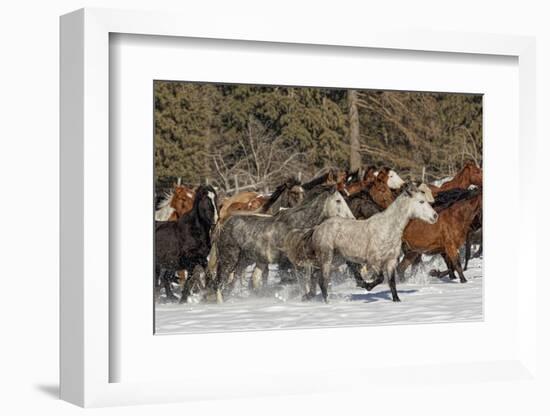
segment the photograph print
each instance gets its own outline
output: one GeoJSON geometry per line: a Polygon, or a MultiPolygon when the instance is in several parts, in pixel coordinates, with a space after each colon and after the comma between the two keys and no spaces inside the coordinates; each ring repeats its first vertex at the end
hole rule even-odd
{"type": "Polygon", "coordinates": [[[371,90],[313,87],[209,83],[159,80],[153,82],[154,98],[154,284],[155,334],[168,334],[475,321],[483,321],[482,174],[483,155],[482,124],[483,96],[478,94],[371,90]]]}

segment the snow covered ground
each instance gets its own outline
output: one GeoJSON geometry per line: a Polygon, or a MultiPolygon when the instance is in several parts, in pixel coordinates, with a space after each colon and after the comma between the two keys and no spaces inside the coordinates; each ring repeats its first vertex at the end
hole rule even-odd
{"type": "Polygon", "coordinates": [[[158,304],[155,309],[156,334],[164,334],[239,331],[275,329],[308,328],[400,324],[470,321],[483,320],[482,259],[472,259],[465,274],[468,282],[464,284],[454,281],[429,276],[429,270],[435,268],[444,269],[440,256],[434,256],[423,263],[414,273],[409,270],[410,280],[406,283],[398,283],[397,289],[402,302],[393,304],[387,283],[379,285],[371,293],[356,287],[353,279],[334,278],[330,290],[329,304],[323,303],[320,296],[309,302],[303,302],[297,285],[278,285],[276,271],[270,272],[268,291],[261,296],[251,295],[248,290],[237,283],[233,295],[222,304],[193,303],[185,304],[158,304]]]}

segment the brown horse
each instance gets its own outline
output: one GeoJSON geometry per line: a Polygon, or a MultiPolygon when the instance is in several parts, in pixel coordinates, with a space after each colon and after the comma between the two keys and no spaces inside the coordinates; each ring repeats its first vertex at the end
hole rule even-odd
{"type": "Polygon", "coordinates": [[[155,213],[155,220],[160,221],[176,221],[183,215],[191,210],[195,199],[195,192],[192,188],[181,185],[177,185],[174,182],[172,191],[166,194],[165,198],[160,203],[155,213]]]}
{"type": "Polygon", "coordinates": [[[183,215],[191,211],[194,202],[195,196],[195,191],[191,188],[181,185],[174,185],[174,190],[172,199],[170,205],[174,210],[174,211],[169,218],[168,221],[176,221],[183,215]]]}
{"type": "Polygon", "coordinates": [[[383,210],[385,209],[394,201],[395,197],[387,183],[387,180],[382,179],[384,178],[375,177],[369,189],[369,194],[374,202],[383,210]]]}
{"type": "Polygon", "coordinates": [[[219,221],[223,223],[231,214],[231,212],[238,210],[246,210],[247,204],[256,198],[260,196],[260,194],[256,192],[250,191],[245,191],[239,193],[232,196],[227,197],[220,208],[220,216],[219,221]]]}
{"type": "Polygon", "coordinates": [[[397,268],[398,276],[403,280],[405,270],[418,259],[421,254],[442,254],[449,270],[450,279],[455,279],[455,270],[459,275],[461,284],[466,282],[459,258],[459,248],[464,244],[472,222],[482,209],[482,192],[478,190],[473,190],[464,198],[439,212],[439,220],[434,224],[427,224],[413,219],[405,229],[403,236],[406,254],[397,268]]]}
{"type": "Polygon", "coordinates": [[[468,189],[469,185],[474,185],[480,187],[482,186],[482,169],[476,165],[476,163],[472,161],[467,161],[459,173],[451,180],[443,184],[439,187],[434,185],[429,185],[432,192],[435,195],[440,192],[456,188],[463,189],[468,189]]]}

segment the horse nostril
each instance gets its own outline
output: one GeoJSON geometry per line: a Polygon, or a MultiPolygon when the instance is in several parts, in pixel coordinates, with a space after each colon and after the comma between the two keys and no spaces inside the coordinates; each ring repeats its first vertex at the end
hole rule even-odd
{"type": "Polygon", "coordinates": [[[435,212],[433,216],[434,222],[436,222],[438,218],[438,214],[436,213],[435,212]]]}

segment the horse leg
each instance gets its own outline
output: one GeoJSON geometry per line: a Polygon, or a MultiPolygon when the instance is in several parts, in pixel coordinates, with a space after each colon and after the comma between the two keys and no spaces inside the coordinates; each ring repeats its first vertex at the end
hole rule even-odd
{"type": "Polygon", "coordinates": [[[392,297],[392,301],[395,302],[400,302],[400,298],[398,296],[396,288],[396,276],[395,267],[389,274],[388,283],[391,291],[392,297]]]}
{"type": "Polygon", "coordinates": [[[366,288],[366,283],[362,277],[360,269],[361,269],[360,264],[351,262],[346,262],[347,265],[349,270],[351,271],[356,282],[357,287],[366,288]]]}
{"type": "Polygon", "coordinates": [[[178,270],[176,273],[178,277],[178,283],[182,288],[187,277],[188,272],[184,269],[180,269],[182,270],[178,270]]]}
{"type": "Polygon", "coordinates": [[[160,288],[161,284],[160,277],[161,270],[159,270],[157,266],[155,269],[154,282],[154,297],[156,303],[160,300],[160,288]]]}
{"type": "Polygon", "coordinates": [[[170,278],[175,272],[175,270],[162,269],[161,272],[161,280],[163,287],[164,285],[165,292],[167,299],[171,300],[176,300],[177,298],[173,293],[171,289],[171,278],[170,278]]]}
{"type": "Polygon", "coordinates": [[[371,282],[366,282],[365,289],[368,291],[370,291],[379,284],[384,282],[384,275],[382,271],[380,271],[376,276],[375,280],[371,282]]]}
{"type": "Polygon", "coordinates": [[[460,263],[460,259],[456,254],[455,256],[449,255],[449,260],[454,270],[456,270],[460,278],[460,282],[462,283],[466,283],[468,281],[467,280],[464,275],[462,267],[460,263]]]}
{"type": "Polygon", "coordinates": [[[316,295],[316,289],[319,279],[320,281],[319,276],[320,270],[313,270],[311,274],[310,279],[309,290],[301,299],[305,301],[313,299],[316,295]]]}
{"type": "Polygon", "coordinates": [[[296,267],[295,270],[295,274],[301,290],[304,297],[310,290],[310,285],[312,270],[312,265],[308,264],[300,268],[296,267]]]}
{"type": "Polygon", "coordinates": [[[409,251],[405,253],[404,257],[398,265],[397,268],[397,274],[399,278],[400,282],[406,281],[405,280],[405,278],[404,274],[408,267],[414,263],[420,255],[419,253],[409,251]]]}
{"type": "Polygon", "coordinates": [[[237,281],[241,281],[244,277],[245,271],[248,264],[246,260],[241,253],[238,260],[234,270],[234,274],[233,278],[225,288],[222,292],[224,297],[228,297],[233,290],[235,286],[237,281]]]}
{"type": "Polygon", "coordinates": [[[262,274],[261,278],[262,282],[262,287],[266,288],[268,285],[269,269],[269,265],[267,264],[266,263],[262,269],[262,274]]]}
{"type": "Polygon", "coordinates": [[[465,262],[463,270],[466,271],[468,266],[468,263],[471,257],[471,247],[472,231],[469,231],[467,235],[465,246],[465,262]]]}
{"type": "Polygon", "coordinates": [[[264,270],[266,267],[266,265],[259,263],[257,263],[252,274],[250,282],[250,287],[251,289],[256,291],[260,289],[260,283],[263,279],[264,270]]]}
{"type": "Polygon", "coordinates": [[[190,273],[185,281],[181,294],[180,303],[187,303],[190,294],[196,281],[200,279],[199,275],[201,266],[197,264],[195,266],[191,265],[192,272],[190,273]]]}
{"type": "Polygon", "coordinates": [[[319,280],[319,284],[322,294],[325,303],[328,303],[328,288],[330,280],[330,276],[332,261],[327,261],[322,264],[321,271],[321,277],[319,280]]]}

